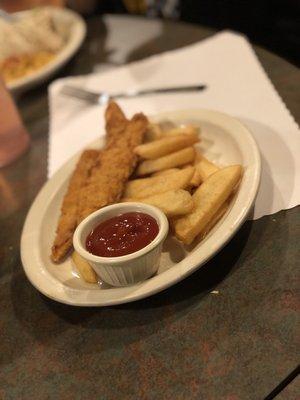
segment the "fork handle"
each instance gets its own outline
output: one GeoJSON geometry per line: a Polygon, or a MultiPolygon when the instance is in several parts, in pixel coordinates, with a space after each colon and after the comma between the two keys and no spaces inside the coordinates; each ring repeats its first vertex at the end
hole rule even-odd
{"type": "Polygon", "coordinates": [[[104,93],[99,93],[88,91],[84,89],[74,86],[66,85],[61,89],[61,93],[65,95],[81,99],[90,103],[94,103],[105,104],[111,99],[134,97],[146,95],[151,94],[159,94],[168,93],[183,92],[200,91],[206,89],[206,85],[202,84],[203,85],[186,86],[148,89],[139,91],[140,90],[125,91],[127,92],[111,95],[104,93]]]}
{"type": "Polygon", "coordinates": [[[183,86],[176,87],[162,88],[158,88],[142,90],[137,90],[129,91],[111,96],[111,98],[116,98],[133,97],[146,95],[151,94],[173,93],[178,92],[186,92],[197,91],[201,91],[206,89],[206,85],[202,84],[201,85],[183,86]]]}
{"type": "Polygon", "coordinates": [[[78,87],[74,87],[69,85],[62,86],[61,93],[68,96],[73,97],[86,101],[90,103],[98,103],[99,101],[99,93],[92,92],[78,87]]]}

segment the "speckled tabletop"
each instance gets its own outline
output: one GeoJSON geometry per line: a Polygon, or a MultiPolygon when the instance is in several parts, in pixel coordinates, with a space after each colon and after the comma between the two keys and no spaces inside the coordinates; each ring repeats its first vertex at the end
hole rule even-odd
{"type": "Polygon", "coordinates": [[[297,378],[293,380],[290,384],[281,391],[276,398],[276,400],[295,399],[299,399],[300,395],[300,377],[298,376],[297,378]]]}
{"type": "MultiPolygon", "coordinates": [[[[81,309],[60,304],[43,297],[26,279],[20,262],[19,243],[23,223],[31,203],[46,179],[48,114],[46,84],[18,99],[18,104],[32,138],[32,146],[28,153],[12,165],[0,171],[0,399],[73,399],[130,400],[140,399],[255,400],[264,399],[299,363],[299,244],[300,224],[299,207],[254,221],[247,221],[235,237],[216,257],[197,272],[177,285],[153,297],[138,302],[116,307],[81,309]]],[[[81,51],[59,76],[90,72],[95,65],[106,62],[126,62],[197,41],[212,34],[212,30],[188,25],[130,18],[132,34],[140,37],[141,43],[124,50],[128,40],[122,32],[127,17],[101,17],[88,20],[88,37],[81,51]],[[140,34],[134,33],[135,25],[140,34]]],[[[255,47],[256,52],[274,84],[298,122],[300,121],[299,97],[300,91],[300,74],[297,68],[265,50],[255,47]]],[[[295,400],[299,395],[299,384],[295,381],[277,397],[287,400],[295,400]]]]}

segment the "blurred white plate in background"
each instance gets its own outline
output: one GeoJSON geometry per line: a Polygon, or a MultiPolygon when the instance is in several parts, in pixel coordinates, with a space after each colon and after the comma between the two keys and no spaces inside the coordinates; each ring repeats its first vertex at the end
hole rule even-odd
{"type": "MultiPolygon", "coordinates": [[[[67,63],[78,50],[83,43],[86,33],[86,23],[80,15],[66,8],[60,8],[48,7],[51,11],[55,25],[60,26],[68,32],[69,29],[67,41],[61,50],[56,54],[55,58],[44,66],[33,73],[27,76],[20,78],[8,83],[7,86],[12,93],[19,93],[38,85],[44,82],[67,63]]],[[[19,17],[21,17],[32,11],[23,11],[13,14],[19,17]]]]}

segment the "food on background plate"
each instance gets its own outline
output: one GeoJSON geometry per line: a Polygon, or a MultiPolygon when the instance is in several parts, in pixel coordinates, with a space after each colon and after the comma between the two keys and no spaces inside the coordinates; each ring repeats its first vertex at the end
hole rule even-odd
{"type": "MultiPolygon", "coordinates": [[[[61,261],[71,248],[73,234],[76,227],[84,218],[102,207],[122,201],[139,202],[155,206],[163,211],[170,220],[176,238],[186,245],[203,239],[228,210],[233,195],[237,189],[243,173],[242,165],[233,165],[221,168],[204,157],[196,146],[200,139],[196,133],[199,129],[190,125],[165,129],[158,124],[150,124],[144,114],[136,114],[130,121],[115,102],[111,102],[105,111],[106,129],[106,144],[103,150],[88,150],[83,153],[75,169],[62,205],[62,212],[58,223],[57,234],[52,251],[52,259],[56,262],[61,261]]],[[[137,247],[127,253],[122,252],[126,250],[118,248],[118,235],[132,238],[137,231],[129,224],[128,229],[120,223],[117,231],[113,232],[114,226],[110,226],[106,220],[99,228],[94,229],[86,243],[86,249],[92,253],[107,257],[118,256],[137,251],[137,247]],[[103,234],[100,252],[97,251],[99,232],[103,234]],[[93,235],[98,236],[92,246],[90,240],[93,235]]],[[[73,252],[72,259],[83,279],[88,282],[95,282],[97,278],[89,263],[73,252]]],[[[141,233],[145,227],[143,222],[141,226],[141,233]]]]}
{"type": "Polygon", "coordinates": [[[40,69],[56,57],[53,53],[45,51],[40,51],[32,54],[23,54],[10,57],[0,62],[0,75],[6,83],[11,82],[15,80],[31,74],[40,69]]]}
{"type": "Polygon", "coordinates": [[[42,7],[26,12],[24,16],[16,17],[10,22],[0,17],[0,74],[6,83],[31,74],[45,65],[50,62],[63,47],[67,39],[67,32],[63,31],[56,26],[54,21],[51,7],[42,7]]]}
{"type": "Polygon", "coordinates": [[[92,254],[103,257],[117,257],[130,254],[142,249],[152,242],[158,234],[159,228],[155,218],[142,212],[128,212],[108,219],[95,226],[86,238],[86,249],[92,254]]]}

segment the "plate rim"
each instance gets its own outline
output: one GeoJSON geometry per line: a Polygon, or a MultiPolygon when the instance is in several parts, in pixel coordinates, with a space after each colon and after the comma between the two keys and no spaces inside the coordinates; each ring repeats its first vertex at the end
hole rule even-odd
{"type": "MultiPolygon", "coordinates": [[[[187,257],[163,273],[155,277],[171,275],[169,278],[151,287],[143,291],[136,293],[136,290],[118,299],[94,301],[88,301],[85,299],[77,299],[69,298],[64,291],[63,295],[60,290],[56,290],[56,295],[54,295],[35,281],[29,264],[32,257],[32,247],[28,247],[27,242],[28,231],[30,227],[31,220],[35,218],[34,214],[41,198],[47,191],[52,181],[61,180],[60,185],[67,179],[64,176],[67,168],[73,164],[83,149],[81,150],[64,163],[51,179],[47,180],[40,190],[33,202],[27,214],[21,236],[21,258],[24,271],[31,284],[39,291],[51,299],[68,305],[90,307],[98,307],[116,305],[136,301],[153,295],[179,282],[200,268],[223,248],[238,230],[246,218],[251,209],[256,197],[259,187],[261,172],[261,160],[259,150],[255,140],[247,127],[239,120],[227,114],[217,111],[202,109],[190,109],[159,113],[148,118],[153,121],[161,120],[166,118],[173,119],[184,119],[185,117],[180,118],[181,115],[198,114],[200,120],[201,114],[207,117],[218,117],[239,125],[240,129],[242,129],[249,143],[251,144],[252,154],[255,159],[252,186],[247,198],[247,202],[234,218],[234,222],[229,232],[220,240],[216,241],[208,254],[198,263],[194,263],[192,267],[184,268],[172,277],[175,266],[179,267],[187,257]]],[[[47,271],[47,279],[51,279],[56,286],[65,287],[64,283],[60,282],[47,271]]],[[[153,278],[138,285],[129,288],[137,288],[137,290],[156,278],[153,278]]],[[[87,291],[68,287],[67,292],[74,293],[87,291]]],[[[94,146],[100,140],[98,139],[90,143],[87,147],[94,146]]],[[[36,240],[40,236],[35,229],[36,240]]],[[[42,220],[44,214],[39,217],[42,220]]],[[[238,199],[240,192],[237,192],[238,199]]],[[[99,137],[101,138],[103,143],[103,137],[99,137]]],[[[226,221],[226,217],[222,224],[226,221]]]]}
{"type": "MultiPolygon", "coordinates": [[[[76,26],[76,31],[70,38],[60,51],[56,54],[55,58],[34,73],[24,77],[22,77],[6,84],[7,88],[13,93],[17,93],[20,91],[24,90],[28,87],[33,87],[43,82],[52,76],[52,75],[66,64],[80,48],[86,36],[87,31],[87,27],[85,22],[81,15],[70,9],[49,6],[45,6],[46,8],[51,9],[53,13],[67,15],[72,18],[76,26]]],[[[32,11],[30,10],[26,10],[15,13],[17,15],[23,15],[32,11]]]]}

